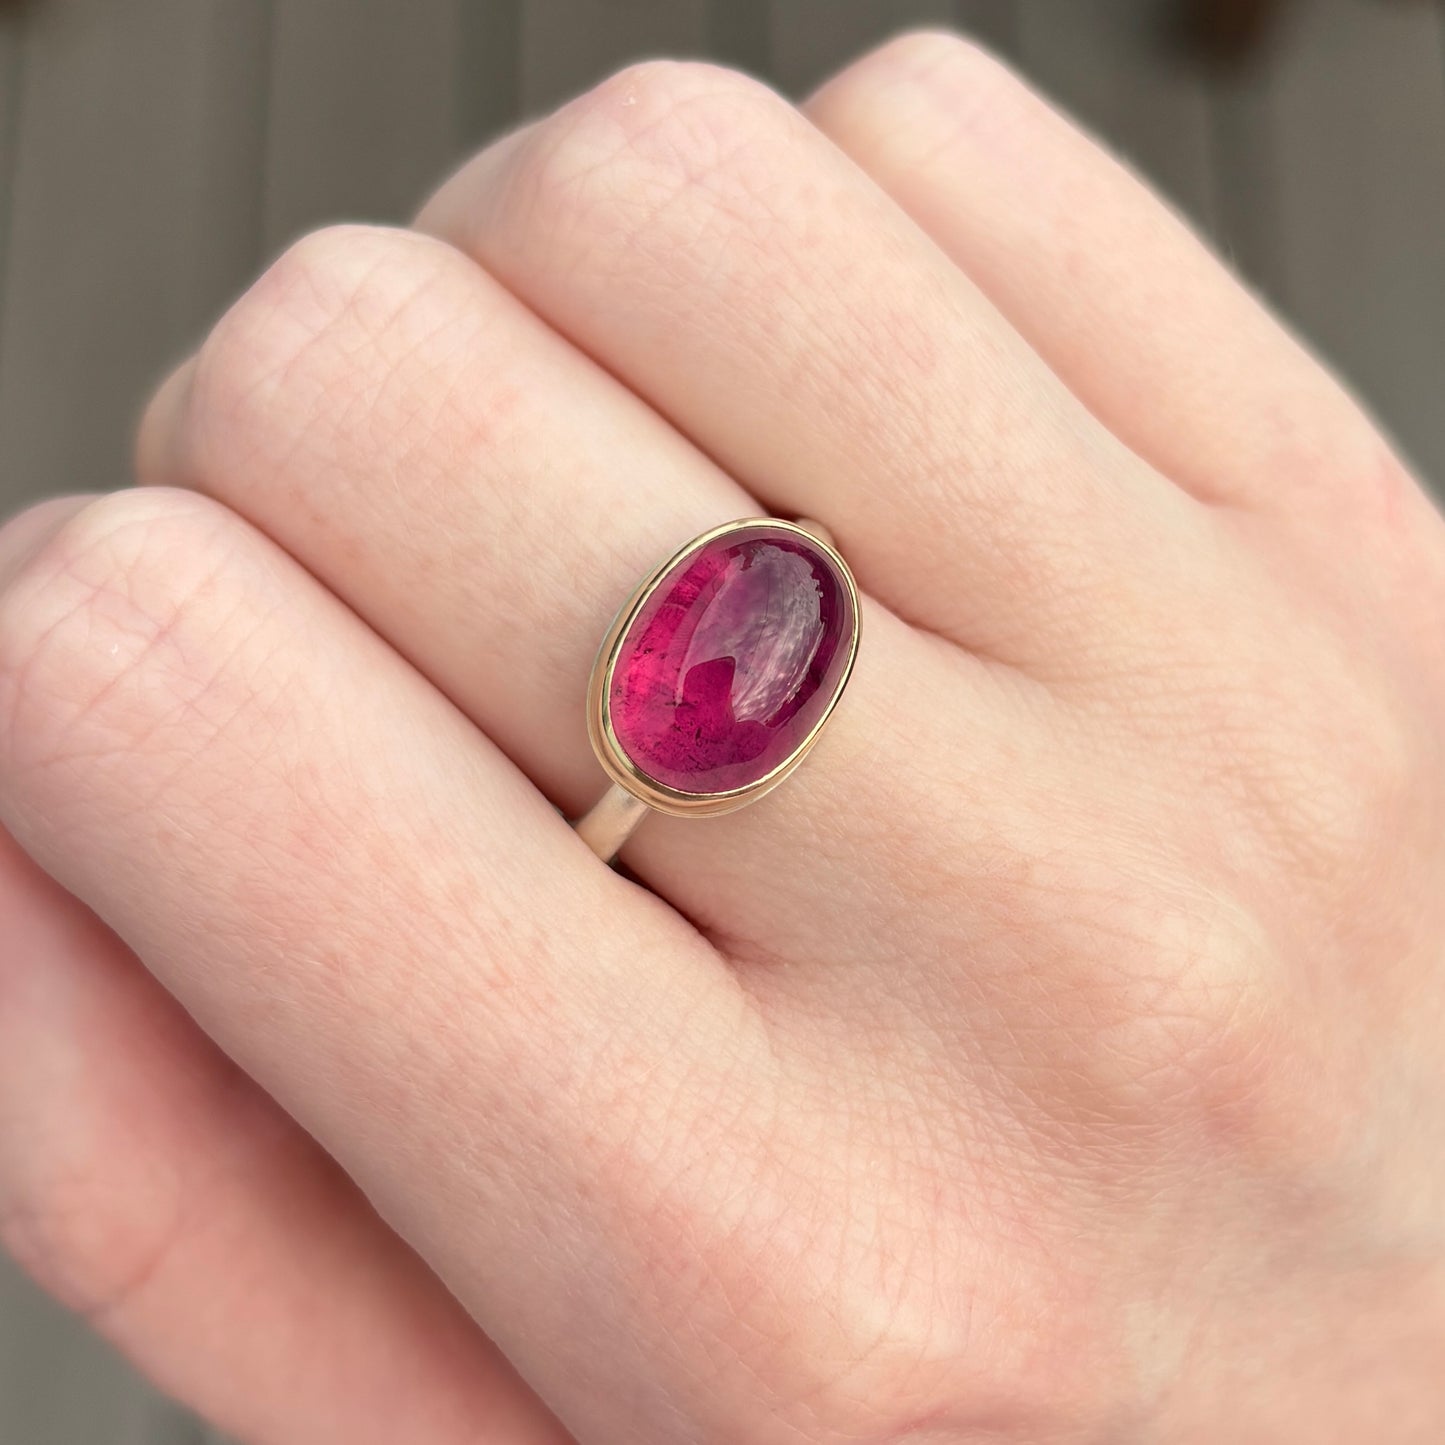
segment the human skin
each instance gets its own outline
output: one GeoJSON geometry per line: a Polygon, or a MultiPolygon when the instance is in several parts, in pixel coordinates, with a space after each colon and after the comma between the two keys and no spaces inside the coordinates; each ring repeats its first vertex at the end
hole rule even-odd
{"type": "Polygon", "coordinates": [[[702,65],[646,64],[486,152],[445,185],[410,232],[348,226],[303,239],[243,298],[156,399],[141,430],[139,490],[43,505],[0,533],[0,909],[0,1218],[11,1249],[170,1390],[250,1442],[850,1445],[1439,1441],[1445,1416],[1445,525],[1359,408],[1140,184],[975,48],[931,34],[891,43],[795,111],[751,81],[702,65]],[[711,524],[752,513],[820,518],[864,589],[863,645],[853,681],[819,747],[781,790],[720,820],[649,819],[611,872],[565,826],[602,788],[581,708],[593,651],[615,608],[654,562],[711,524]]]}

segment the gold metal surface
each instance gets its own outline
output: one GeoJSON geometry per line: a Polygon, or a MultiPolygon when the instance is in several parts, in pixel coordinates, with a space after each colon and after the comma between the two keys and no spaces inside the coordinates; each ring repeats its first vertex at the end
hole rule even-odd
{"type": "Polygon", "coordinates": [[[593,807],[573,825],[577,834],[603,862],[610,862],[650,810],[647,803],[617,784],[612,784],[593,807]]]}
{"type": "Polygon", "coordinates": [[[798,529],[808,533],[817,540],[822,542],[832,555],[838,556],[833,535],[829,529],[821,523],[813,519],[807,518],[800,518],[795,524],[798,529]]]}

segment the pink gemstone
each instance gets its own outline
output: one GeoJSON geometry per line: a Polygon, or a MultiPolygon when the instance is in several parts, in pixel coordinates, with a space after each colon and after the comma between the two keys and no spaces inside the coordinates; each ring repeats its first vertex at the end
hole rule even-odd
{"type": "Polygon", "coordinates": [[[704,794],[730,792],[760,781],[790,758],[827,713],[848,675],[855,621],[851,589],[834,559],[806,536],[762,520],[702,545],[675,563],[628,624],[616,656],[607,701],[613,733],[626,756],[651,780],[682,793],[704,794]]]}

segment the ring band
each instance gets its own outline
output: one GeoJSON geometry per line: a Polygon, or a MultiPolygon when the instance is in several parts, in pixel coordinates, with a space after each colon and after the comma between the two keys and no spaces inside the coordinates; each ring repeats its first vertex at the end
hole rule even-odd
{"type": "Polygon", "coordinates": [[[678,816],[715,816],[745,806],[779,785],[814,745],[849,680],[858,648],[860,613],[856,583],[825,529],[814,523],[751,517],[700,534],[647,576],[618,613],[599,648],[587,694],[589,740],[612,786],[573,826],[598,857],[609,862],[650,810],[678,816]]]}

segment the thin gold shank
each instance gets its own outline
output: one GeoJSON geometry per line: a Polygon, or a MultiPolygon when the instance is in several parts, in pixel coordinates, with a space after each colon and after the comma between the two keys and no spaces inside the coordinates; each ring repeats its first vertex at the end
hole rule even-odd
{"type": "MultiPolygon", "coordinates": [[[[691,540],[646,577],[617,614],[600,647],[590,678],[587,702],[588,733],[596,755],[613,784],[649,808],[675,816],[715,816],[730,812],[759,798],[783,781],[812,749],[849,681],[857,653],[861,620],[858,592],[850,570],[822,527],[813,523],[792,523],[773,518],[754,517],[723,524],[691,540]],[[624,752],[612,728],[607,704],[613,675],[628,626],[665,578],[688,556],[731,533],[758,527],[796,533],[827,553],[847,589],[852,623],[843,669],[823,712],[795,750],[772,771],[744,787],[720,793],[692,794],[670,788],[645,775],[624,752]]],[[[609,791],[596,807],[601,808],[611,795],[609,791]]],[[[592,817],[590,812],[577,827],[592,817]]]]}
{"type": "Polygon", "coordinates": [[[610,862],[651,810],[646,802],[614,782],[593,807],[574,824],[575,832],[603,862],[610,862]]]}

